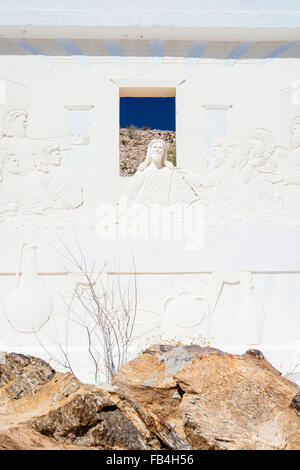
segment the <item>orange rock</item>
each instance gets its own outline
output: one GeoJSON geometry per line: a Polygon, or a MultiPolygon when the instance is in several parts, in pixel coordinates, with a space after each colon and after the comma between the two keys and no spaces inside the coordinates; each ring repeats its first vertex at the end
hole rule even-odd
{"type": "Polygon", "coordinates": [[[146,412],[136,403],[111,387],[102,388],[82,384],[70,373],[56,373],[45,361],[21,355],[4,353],[1,357],[0,372],[0,449],[5,450],[71,449],[146,450],[156,449],[187,450],[191,447],[175,433],[172,427],[150,411],[146,412]]]}
{"type": "Polygon", "coordinates": [[[138,358],[125,364],[115,376],[112,383],[127,395],[135,400],[145,409],[152,411],[173,426],[176,432],[195,449],[300,449],[300,418],[295,407],[291,406],[291,402],[298,391],[297,386],[281,376],[279,372],[270,365],[259,351],[251,350],[242,355],[227,354],[212,348],[202,348],[198,346],[169,346],[163,345],[153,347],[146,351],[138,358]]]}

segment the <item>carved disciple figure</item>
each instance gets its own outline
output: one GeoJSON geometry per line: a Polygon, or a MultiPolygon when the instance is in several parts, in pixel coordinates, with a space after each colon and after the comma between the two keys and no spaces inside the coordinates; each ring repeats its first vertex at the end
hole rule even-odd
{"type": "Polygon", "coordinates": [[[231,139],[226,138],[222,139],[218,139],[212,143],[211,160],[213,168],[205,174],[200,176],[204,187],[213,189],[209,206],[215,207],[239,208],[243,208],[249,206],[249,188],[244,184],[249,181],[251,176],[249,166],[247,165],[246,146],[244,141],[240,139],[231,139]]]}
{"type": "Polygon", "coordinates": [[[8,149],[1,149],[0,152],[0,214],[5,213],[12,215],[16,214],[18,210],[18,204],[22,197],[22,189],[23,183],[22,178],[20,175],[20,167],[19,163],[12,150],[8,149]]]}
{"type": "Polygon", "coordinates": [[[252,161],[252,165],[253,169],[260,181],[266,181],[272,183],[276,183],[282,180],[282,176],[279,170],[279,162],[287,156],[287,149],[284,147],[278,146],[274,143],[271,132],[265,129],[256,129],[250,134],[249,149],[249,157],[252,161]]]}
{"type": "Polygon", "coordinates": [[[215,188],[213,200],[214,207],[241,208],[249,207],[249,188],[245,185],[250,179],[249,167],[247,165],[245,144],[242,140],[232,139],[228,139],[226,146],[226,159],[222,167],[223,175],[219,176],[215,188]]]}
{"type": "Polygon", "coordinates": [[[281,162],[284,161],[287,155],[287,148],[278,146],[274,142],[270,130],[263,129],[255,129],[250,135],[248,152],[249,164],[251,168],[251,181],[253,198],[256,198],[256,206],[258,209],[272,211],[280,209],[282,205],[282,189],[280,183],[283,179],[282,172],[280,168],[281,162]]]}
{"type": "Polygon", "coordinates": [[[200,198],[195,185],[192,181],[192,175],[185,171],[174,167],[172,163],[167,160],[167,143],[160,139],[154,139],[149,144],[145,161],[141,163],[135,175],[131,177],[121,196],[127,197],[128,205],[135,204],[153,204],[161,207],[168,206],[175,204],[190,204],[200,200],[200,198]]]}
{"type": "Polygon", "coordinates": [[[49,204],[49,200],[44,190],[39,192],[35,191],[31,193],[28,179],[20,175],[20,163],[13,149],[0,148],[0,214],[11,215],[16,215],[45,214],[45,210],[49,204]]]}
{"type": "MultiPolygon", "coordinates": [[[[49,142],[49,138],[32,138],[27,135],[28,121],[28,114],[26,110],[20,109],[15,109],[7,113],[4,119],[2,129],[2,138],[0,139],[0,143],[13,149],[20,163],[20,174],[25,177],[30,171],[34,170],[34,159],[33,155],[37,153],[40,147],[44,143],[49,142]]],[[[73,145],[89,145],[89,137],[82,137],[79,135],[72,137],[57,137],[54,139],[63,150],[71,149],[73,145]]]]}
{"type": "Polygon", "coordinates": [[[35,156],[35,168],[26,178],[29,188],[31,188],[32,195],[37,194],[44,198],[45,209],[74,209],[83,204],[83,196],[81,187],[77,178],[71,170],[62,164],[63,155],[62,154],[62,149],[52,144],[47,144],[41,148],[38,156],[35,156]]]}

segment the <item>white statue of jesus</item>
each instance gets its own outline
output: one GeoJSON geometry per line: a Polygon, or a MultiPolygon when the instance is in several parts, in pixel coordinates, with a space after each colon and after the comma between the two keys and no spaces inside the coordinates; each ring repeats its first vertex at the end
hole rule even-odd
{"type": "Polygon", "coordinates": [[[175,168],[173,164],[167,160],[167,143],[160,139],[154,139],[149,143],[146,158],[140,165],[137,172],[130,179],[121,196],[127,197],[128,205],[135,204],[154,204],[162,207],[177,204],[191,204],[201,199],[195,185],[189,183],[188,172],[175,168]]]}

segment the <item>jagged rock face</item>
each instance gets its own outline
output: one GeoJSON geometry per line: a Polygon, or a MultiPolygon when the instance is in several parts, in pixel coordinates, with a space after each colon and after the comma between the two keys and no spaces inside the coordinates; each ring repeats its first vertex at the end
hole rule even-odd
{"type": "Polygon", "coordinates": [[[101,388],[82,384],[70,373],[57,373],[44,361],[24,355],[2,353],[0,363],[0,449],[124,449],[128,450],[153,449],[187,450],[192,449],[300,449],[299,391],[295,385],[282,377],[280,373],[270,365],[259,351],[251,350],[241,356],[224,353],[215,349],[196,346],[173,347],[164,345],[149,349],[136,359],[125,364],[114,377],[113,385],[101,388]]]}
{"type": "Polygon", "coordinates": [[[20,354],[10,353],[11,354],[4,353],[0,353],[0,393],[4,388],[7,394],[9,394],[12,398],[17,399],[31,393],[37,386],[42,385],[49,381],[55,374],[55,370],[46,362],[37,358],[20,354]]]}
{"type": "Polygon", "coordinates": [[[113,382],[123,393],[137,401],[145,409],[150,410],[174,426],[174,430],[195,449],[300,449],[300,418],[298,414],[298,389],[267,362],[260,351],[250,350],[243,355],[227,354],[212,348],[202,348],[198,346],[188,346],[174,347],[165,345],[155,347],[146,351],[138,358],[125,364],[115,376],[113,382]]]}
{"type": "Polygon", "coordinates": [[[0,370],[0,449],[116,449],[136,450],[141,449],[180,449],[187,450],[191,447],[175,433],[172,427],[150,411],[146,412],[134,401],[111,387],[101,388],[82,384],[70,373],[57,373],[44,361],[26,356],[14,354],[2,354],[0,370]]]}

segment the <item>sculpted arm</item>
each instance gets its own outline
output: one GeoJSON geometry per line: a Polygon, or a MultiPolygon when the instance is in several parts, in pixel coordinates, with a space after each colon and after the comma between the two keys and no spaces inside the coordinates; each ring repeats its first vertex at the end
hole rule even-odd
{"type": "Polygon", "coordinates": [[[72,137],[68,136],[61,137],[41,138],[30,138],[32,141],[36,143],[36,144],[38,148],[41,144],[45,144],[49,142],[54,143],[59,146],[62,150],[71,150],[74,145],[89,145],[90,141],[90,137],[86,136],[84,136],[84,137],[79,134],[76,135],[72,137]]]}

